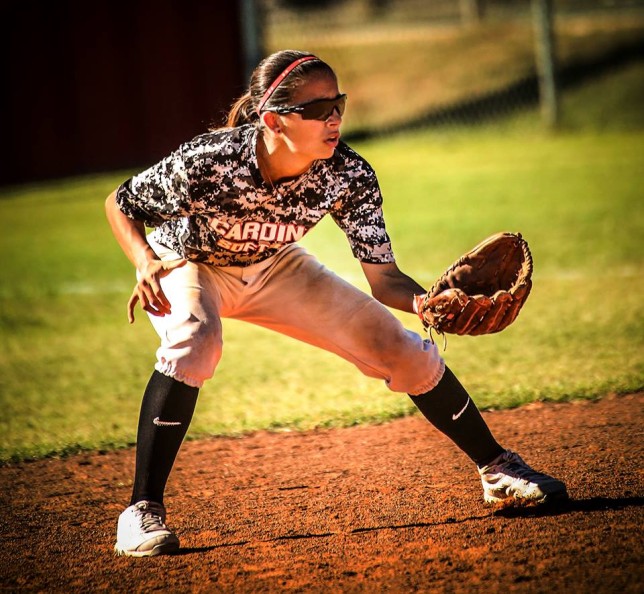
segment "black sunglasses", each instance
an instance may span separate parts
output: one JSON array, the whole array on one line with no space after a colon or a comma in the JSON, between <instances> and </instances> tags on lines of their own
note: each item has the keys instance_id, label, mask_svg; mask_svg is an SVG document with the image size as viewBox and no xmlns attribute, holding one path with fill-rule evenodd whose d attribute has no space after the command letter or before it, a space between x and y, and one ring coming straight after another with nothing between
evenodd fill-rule
<instances>
[{"instance_id":1,"label":"black sunglasses","mask_svg":"<svg viewBox=\"0 0 644 594\"><path fill-rule=\"evenodd\" d=\"M341 117L345 113L347 94L341 94L333 99L320 99L298 105L272 108L269 110L280 114L299 113L304 120L317 120L324 121L328 119L336 109Z\"/></svg>"}]
</instances>

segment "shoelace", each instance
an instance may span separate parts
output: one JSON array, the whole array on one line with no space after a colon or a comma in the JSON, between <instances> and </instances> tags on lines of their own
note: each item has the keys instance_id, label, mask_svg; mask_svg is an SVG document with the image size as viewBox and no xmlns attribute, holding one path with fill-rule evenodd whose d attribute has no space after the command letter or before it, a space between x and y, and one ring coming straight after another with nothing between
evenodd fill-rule
<instances>
[{"instance_id":1,"label":"shoelace","mask_svg":"<svg viewBox=\"0 0 644 594\"><path fill-rule=\"evenodd\" d=\"M161 515L147 507L143 508L139 508L138 516L142 528L144 532L149 532L161 529L165 529L165 524L163 523Z\"/></svg>"},{"instance_id":2,"label":"shoelace","mask_svg":"<svg viewBox=\"0 0 644 594\"><path fill-rule=\"evenodd\" d=\"M500 465L517 476L519 478L532 482L546 476L534 470L522 461L518 456L514 455L511 460L509 460L504 464Z\"/></svg>"}]
</instances>

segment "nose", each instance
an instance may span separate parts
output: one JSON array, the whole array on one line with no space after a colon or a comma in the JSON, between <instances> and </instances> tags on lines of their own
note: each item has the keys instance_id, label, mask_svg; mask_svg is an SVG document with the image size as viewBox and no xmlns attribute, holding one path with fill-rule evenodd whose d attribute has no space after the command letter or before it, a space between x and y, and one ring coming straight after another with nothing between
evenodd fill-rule
<instances>
[{"instance_id":1,"label":"nose","mask_svg":"<svg viewBox=\"0 0 644 594\"><path fill-rule=\"evenodd\" d=\"M328 123L338 125L342 122L342 117L338 108L339 107L334 107L332 112L328 117L326 121Z\"/></svg>"}]
</instances>

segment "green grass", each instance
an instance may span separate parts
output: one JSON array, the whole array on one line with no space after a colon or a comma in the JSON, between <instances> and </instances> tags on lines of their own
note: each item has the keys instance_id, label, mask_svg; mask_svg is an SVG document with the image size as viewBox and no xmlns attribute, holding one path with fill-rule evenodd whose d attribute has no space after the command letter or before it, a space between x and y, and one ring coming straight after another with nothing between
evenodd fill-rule
<instances>
[{"instance_id":1,"label":"green grass","mask_svg":"<svg viewBox=\"0 0 644 594\"><path fill-rule=\"evenodd\" d=\"M634 66L564 98L564 114L574 113L559 134L538 133L534 113L474 130L458 129L419 132L355 146L377 169L386 200L386 217L401 268L427 285L453 260L484 237L499 230L519 230L530 241L535 261L534 290L517 323L501 334L488 337L449 337L445 358L483 408L511 407L530 401L599 397L609 392L630 392L644 387L644 287L642 183L644 168L644 130L632 128L639 109L624 115L641 85ZM134 273L111 236L103 215L103 199L128 173L123 173L5 190L0 196L1 248L4 256L0 303L0 461L132 444L141 394L153 366L157 338L141 312L134 328L127 324L124 310ZM203 389L189 436L237 434L258 429L299 429L382 421L412 412L411 402L403 395L390 393L380 382L362 377L347 363L281 336L233 321L225 321L225 354L216 377ZM366 287L344 237L331 222L325 221L303 242L332 268L361 287ZM623 115L615 126L597 115L618 111ZM412 315L399 314L406 326L421 328Z\"/></svg>"}]
</instances>

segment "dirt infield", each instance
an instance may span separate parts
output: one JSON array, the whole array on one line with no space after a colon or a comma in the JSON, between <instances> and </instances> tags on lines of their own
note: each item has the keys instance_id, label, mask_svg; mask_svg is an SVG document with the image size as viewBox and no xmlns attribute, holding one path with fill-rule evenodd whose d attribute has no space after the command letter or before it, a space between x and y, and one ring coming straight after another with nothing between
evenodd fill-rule
<instances>
[{"instance_id":1,"label":"dirt infield","mask_svg":"<svg viewBox=\"0 0 644 594\"><path fill-rule=\"evenodd\" d=\"M116 518L129 498L134 452L130 450L46 460L0 468L1 540L0 589L14 591L63 592L103 591L234 592L610 592L644 592L642 532L644 500L642 421L644 393L589 402L531 405L515 410L484 413L500 442L522 453L526 461L567 481L572 500L549 508L498 511L483 505L478 477L468 460L418 415L382 425L298 433L260 433L242 438L218 438L184 444L167 489L168 524L179 534L183 546L177 555L147 559L117 558L112 553Z\"/></svg>"}]
</instances>

